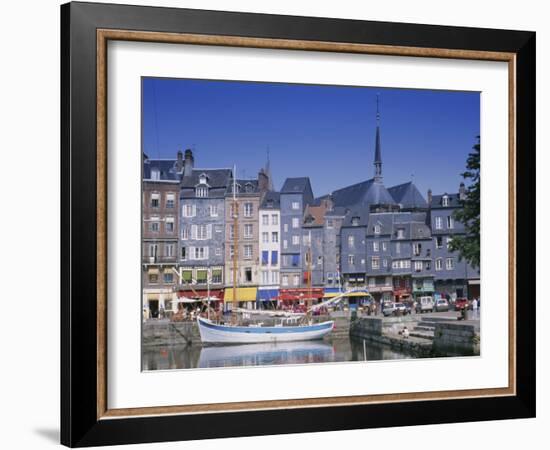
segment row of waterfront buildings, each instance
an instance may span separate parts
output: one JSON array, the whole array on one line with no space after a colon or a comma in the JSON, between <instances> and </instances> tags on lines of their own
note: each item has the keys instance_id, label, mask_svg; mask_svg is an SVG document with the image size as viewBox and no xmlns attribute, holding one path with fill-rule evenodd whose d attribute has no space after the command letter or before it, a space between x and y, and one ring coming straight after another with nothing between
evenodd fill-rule
<instances>
[{"instance_id":1,"label":"row of waterfront buildings","mask_svg":"<svg viewBox=\"0 0 550 450\"><path fill-rule=\"evenodd\" d=\"M479 272L449 250L449 241L465 232L463 224L455 220L453 213L461 207L467 191L461 183L458 192L423 196L412 182L387 188L383 185L379 127L377 125L373 178L315 198L308 177L286 179L280 190L274 191L268 162L255 179L237 179L233 170L228 168L196 168L192 151L177 152L177 159L152 159L143 155L143 204L142 263L143 307L154 318L162 311L176 310L178 298L216 297L218 307L229 309L235 304L234 293L239 306L258 307L264 302L303 302L305 298L320 299L328 293L352 287L365 288L377 301L412 298L422 295L440 295L453 298L479 296Z\"/></svg>"}]
</instances>

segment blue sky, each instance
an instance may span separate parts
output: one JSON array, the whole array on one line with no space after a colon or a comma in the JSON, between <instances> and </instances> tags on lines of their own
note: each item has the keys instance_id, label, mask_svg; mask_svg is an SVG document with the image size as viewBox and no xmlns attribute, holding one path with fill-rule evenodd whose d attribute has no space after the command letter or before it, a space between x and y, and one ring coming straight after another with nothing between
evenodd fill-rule
<instances>
[{"instance_id":1,"label":"blue sky","mask_svg":"<svg viewBox=\"0 0 550 450\"><path fill-rule=\"evenodd\" d=\"M275 188L279 190L286 177L309 176L316 197L348 185L372 178L376 122L376 94L380 94L381 138L384 183L387 187L413 180L423 194L430 188L436 193L457 191L466 159L480 131L480 98L478 92L463 92L378 88L174 79L143 78L143 150L152 158L175 158L178 149L194 148L195 167L208 168L231 167L236 163L238 175L243 178L254 177L266 161L267 147L270 151L271 167Z\"/></svg>"}]
</instances>

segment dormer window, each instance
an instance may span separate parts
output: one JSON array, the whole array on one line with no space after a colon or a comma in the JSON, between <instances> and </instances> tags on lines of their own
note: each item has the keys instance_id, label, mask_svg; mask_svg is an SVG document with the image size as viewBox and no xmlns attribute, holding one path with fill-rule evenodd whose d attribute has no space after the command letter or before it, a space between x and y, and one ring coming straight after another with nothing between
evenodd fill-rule
<instances>
[{"instance_id":1,"label":"dormer window","mask_svg":"<svg viewBox=\"0 0 550 450\"><path fill-rule=\"evenodd\" d=\"M203 198L208 197L208 187L206 186L197 186L196 189L196 197L199 197Z\"/></svg>"},{"instance_id":2,"label":"dormer window","mask_svg":"<svg viewBox=\"0 0 550 450\"><path fill-rule=\"evenodd\" d=\"M245 186L245 192L249 193L252 192L253 192L254 188L252 184L251 183L247 183Z\"/></svg>"},{"instance_id":3,"label":"dormer window","mask_svg":"<svg viewBox=\"0 0 550 450\"><path fill-rule=\"evenodd\" d=\"M360 221L360 218L358 217L352 217L351 222L352 226L358 226Z\"/></svg>"},{"instance_id":4,"label":"dormer window","mask_svg":"<svg viewBox=\"0 0 550 450\"><path fill-rule=\"evenodd\" d=\"M152 169L151 170L151 179L154 180L160 180L160 170L158 168L154 168Z\"/></svg>"},{"instance_id":5,"label":"dormer window","mask_svg":"<svg viewBox=\"0 0 550 450\"><path fill-rule=\"evenodd\" d=\"M205 173L202 173L199 177L199 184L207 184L208 177L207 176Z\"/></svg>"},{"instance_id":6,"label":"dormer window","mask_svg":"<svg viewBox=\"0 0 550 450\"><path fill-rule=\"evenodd\" d=\"M378 234L377 235L381 233L381 226L379 224L375 224L377 225L374 225L374 234Z\"/></svg>"},{"instance_id":7,"label":"dormer window","mask_svg":"<svg viewBox=\"0 0 550 450\"><path fill-rule=\"evenodd\" d=\"M442 198L442 206L445 206L443 207L449 206L449 197L446 195L445 194Z\"/></svg>"},{"instance_id":8,"label":"dormer window","mask_svg":"<svg viewBox=\"0 0 550 450\"><path fill-rule=\"evenodd\" d=\"M404 237L404 230L403 228L399 228L398 230L397 228L397 238L399 239L403 239Z\"/></svg>"}]
</instances>

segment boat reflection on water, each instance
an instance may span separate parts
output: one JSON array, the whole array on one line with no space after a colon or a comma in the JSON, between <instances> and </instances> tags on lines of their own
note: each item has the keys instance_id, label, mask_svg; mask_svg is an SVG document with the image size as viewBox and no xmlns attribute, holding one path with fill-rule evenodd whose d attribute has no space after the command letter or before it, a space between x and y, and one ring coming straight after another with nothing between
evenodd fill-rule
<instances>
[{"instance_id":1,"label":"boat reflection on water","mask_svg":"<svg viewBox=\"0 0 550 450\"><path fill-rule=\"evenodd\" d=\"M319 363L323 362L334 361L335 352L333 346L321 341L317 342L305 341L304 342L272 343L215 346L203 347L200 353L198 364L199 368L223 367L256 366L292 364Z\"/></svg>"},{"instance_id":2,"label":"boat reflection on water","mask_svg":"<svg viewBox=\"0 0 550 450\"><path fill-rule=\"evenodd\" d=\"M183 345L152 347L144 347L142 363L144 371L179 369L232 367L280 365L357 361L399 360L411 357L380 344L352 339L332 339L328 340L295 342L209 346Z\"/></svg>"}]
</instances>

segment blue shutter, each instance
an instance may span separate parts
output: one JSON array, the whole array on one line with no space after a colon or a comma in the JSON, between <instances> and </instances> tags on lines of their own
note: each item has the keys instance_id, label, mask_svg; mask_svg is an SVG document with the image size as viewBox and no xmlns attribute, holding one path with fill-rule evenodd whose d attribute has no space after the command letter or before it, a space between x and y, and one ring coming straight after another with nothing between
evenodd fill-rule
<instances>
[{"instance_id":1,"label":"blue shutter","mask_svg":"<svg viewBox=\"0 0 550 450\"><path fill-rule=\"evenodd\" d=\"M292 265L295 266L299 266L299 254L296 254L292 255Z\"/></svg>"},{"instance_id":2,"label":"blue shutter","mask_svg":"<svg viewBox=\"0 0 550 450\"><path fill-rule=\"evenodd\" d=\"M278 252L276 251L272 251L271 256L271 265L277 265L278 263Z\"/></svg>"},{"instance_id":3,"label":"blue shutter","mask_svg":"<svg viewBox=\"0 0 550 450\"><path fill-rule=\"evenodd\" d=\"M262 251L262 265L266 265L268 264L269 256L269 252L267 251Z\"/></svg>"}]
</instances>

